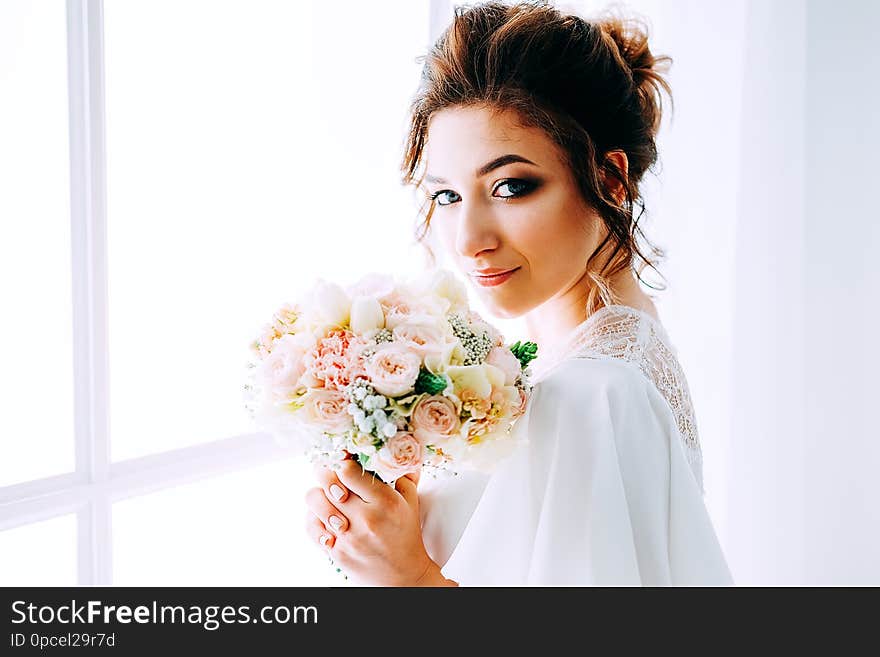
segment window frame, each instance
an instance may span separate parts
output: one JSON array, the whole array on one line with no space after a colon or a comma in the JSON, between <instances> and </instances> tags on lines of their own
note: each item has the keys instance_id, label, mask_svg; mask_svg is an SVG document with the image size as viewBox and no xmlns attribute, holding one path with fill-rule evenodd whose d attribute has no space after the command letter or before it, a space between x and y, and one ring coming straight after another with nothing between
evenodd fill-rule
<instances>
[{"instance_id":1,"label":"window frame","mask_svg":"<svg viewBox=\"0 0 880 657\"><path fill-rule=\"evenodd\" d=\"M292 451L264 433L253 433L215 440L192 446L116 462L111 462L109 419L108 283L107 250L107 193L105 125L103 0L66 0L69 119L70 205L72 267L74 426L75 471L0 487L0 532L73 513L77 519L77 581L79 585L112 585L113 575L112 511L115 502L225 473L247 469L292 456ZM433 40L452 15L451 0L429 0L430 35Z\"/></svg>"}]
</instances>

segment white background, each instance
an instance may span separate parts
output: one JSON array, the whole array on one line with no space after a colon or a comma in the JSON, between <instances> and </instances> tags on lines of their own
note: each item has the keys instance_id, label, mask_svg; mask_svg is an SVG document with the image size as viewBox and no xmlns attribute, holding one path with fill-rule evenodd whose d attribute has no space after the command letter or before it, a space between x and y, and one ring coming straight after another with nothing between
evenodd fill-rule
<instances>
[{"instance_id":1,"label":"white background","mask_svg":"<svg viewBox=\"0 0 880 657\"><path fill-rule=\"evenodd\" d=\"M367 270L413 271L422 261L413 239L415 196L398 182L408 103L418 84L419 57L452 14L449 2L124 2L52 1L2 0L0 15L0 273L5 313L0 328L0 584L321 584L341 582L301 533L302 491L311 484L310 471L252 432L239 395L247 344L269 314L320 275L344 282ZM738 584L880 584L880 435L872 419L880 360L872 340L876 333L880 216L871 199L878 146L878 91L870 77L880 64L870 28L880 19L880 6L865 2L642 0L628 3L652 22L652 49L671 56L675 114L665 120L660 138L661 170L646 179L647 233L668 252L659 307L691 383L705 455L706 499ZM105 149L83 146L102 142L77 116L76 41L68 38L76 11L103 17L100 65ZM95 229L84 243L106 245L106 257L87 258L77 246L84 225ZM589 17L604 2L554 3ZM85 350L71 335L103 336L107 334ZM77 281L99 292L83 304ZM82 189L107 202L83 202ZM512 338L519 324L498 322Z\"/></svg>"}]
</instances>

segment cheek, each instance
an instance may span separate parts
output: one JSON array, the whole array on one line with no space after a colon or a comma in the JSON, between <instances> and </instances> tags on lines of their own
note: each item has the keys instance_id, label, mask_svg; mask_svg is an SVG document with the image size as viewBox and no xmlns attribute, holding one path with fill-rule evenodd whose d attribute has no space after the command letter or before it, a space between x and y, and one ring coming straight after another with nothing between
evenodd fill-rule
<instances>
[{"instance_id":1,"label":"cheek","mask_svg":"<svg viewBox=\"0 0 880 657\"><path fill-rule=\"evenodd\" d=\"M452 220L442 221L435 217L432 221L430 230L434 233L436 241L440 247L450 254L454 248L455 238L455 229Z\"/></svg>"},{"instance_id":2,"label":"cheek","mask_svg":"<svg viewBox=\"0 0 880 657\"><path fill-rule=\"evenodd\" d=\"M582 267L595 245L595 231L593 219L586 211L567 194L560 194L542 204L530 209L529 216L509 224L508 235L532 264L534 268L550 273Z\"/></svg>"}]
</instances>

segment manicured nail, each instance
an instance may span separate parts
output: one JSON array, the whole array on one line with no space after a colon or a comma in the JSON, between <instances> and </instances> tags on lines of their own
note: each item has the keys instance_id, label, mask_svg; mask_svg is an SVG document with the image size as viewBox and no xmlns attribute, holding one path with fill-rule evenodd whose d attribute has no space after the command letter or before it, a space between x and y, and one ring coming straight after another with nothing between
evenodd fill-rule
<instances>
[{"instance_id":1,"label":"manicured nail","mask_svg":"<svg viewBox=\"0 0 880 657\"><path fill-rule=\"evenodd\" d=\"M327 547L328 542L330 541L331 537L329 534L322 534L319 540L320 544L324 547Z\"/></svg>"},{"instance_id":2,"label":"manicured nail","mask_svg":"<svg viewBox=\"0 0 880 657\"><path fill-rule=\"evenodd\" d=\"M336 484L331 484L330 489L331 494L337 501L341 500L345 493L345 491L340 486Z\"/></svg>"},{"instance_id":3,"label":"manicured nail","mask_svg":"<svg viewBox=\"0 0 880 657\"><path fill-rule=\"evenodd\" d=\"M335 515L331 515L328 519L329 523L334 530L339 531L343 524L342 519Z\"/></svg>"}]
</instances>

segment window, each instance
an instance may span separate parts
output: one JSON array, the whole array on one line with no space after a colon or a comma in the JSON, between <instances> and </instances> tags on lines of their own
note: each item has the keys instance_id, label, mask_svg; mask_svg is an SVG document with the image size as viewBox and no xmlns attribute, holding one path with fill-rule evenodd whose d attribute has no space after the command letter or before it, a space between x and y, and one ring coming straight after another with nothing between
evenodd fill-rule
<instances>
[{"instance_id":1,"label":"window","mask_svg":"<svg viewBox=\"0 0 880 657\"><path fill-rule=\"evenodd\" d=\"M4 420L0 466L0 546L8 564L37 564L39 568L0 572L4 584L335 584L340 580L302 533L302 494L312 481L309 465L295 461L267 435L253 433L240 396L248 343L278 304L297 297L319 274L345 282L366 270L413 269L422 261L412 242L416 205L397 172L409 101L418 84L419 56L450 10L447 2L328 5L318 2L222 2L166 0L139 4L76 0L61 4L10 0L0 5L0 94L16 101L0 103L0 154L3 294L17 321L0 324L0 357L15 374L2 377L0 393L10 404Z\"/></svg>"}]
</instances>

